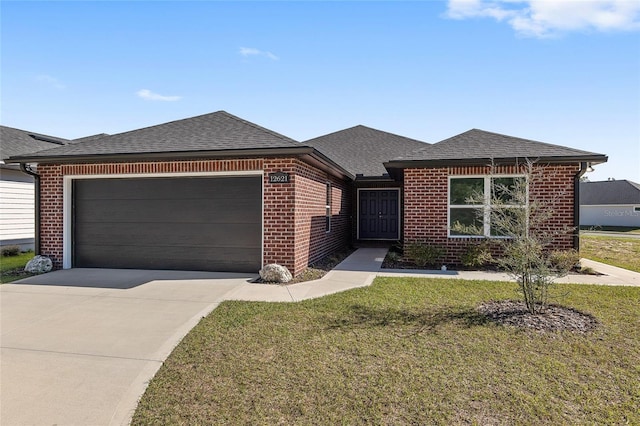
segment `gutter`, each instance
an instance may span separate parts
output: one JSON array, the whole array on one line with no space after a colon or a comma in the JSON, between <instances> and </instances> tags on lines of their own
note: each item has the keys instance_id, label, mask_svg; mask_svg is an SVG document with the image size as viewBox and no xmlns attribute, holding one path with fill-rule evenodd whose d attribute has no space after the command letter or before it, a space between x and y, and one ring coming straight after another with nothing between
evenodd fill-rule
<instances>
[{"instance_id":1,"label":"gutter","mask_svg":"<svg viewBox=\"0 0 640 426\"><path fill-rule=\"evenodd\" d=\"M574 178L574 221L575 233L573 237L573 248L578 252L580 248L580 237L579 239L580 231L580 179L586 172L590 164L586 162L581 162L579 171L576 174Z\"/></svg>"},{"instance_id":2,"label":"gutter","mask_svg":"<svg viewBox=\"0 0 640 426\"><path fill-rule=\"evenodd\" d=\"M295 147L267 148L197 151L177 151L142 153L103 154L87 155L49 156L20 156L10 157L7 161L11 163L29 163L84 164L112 162L117 163L139 161L164 161L187 160L240 158L265 158L287 156L295 156L305 159L324 170L341 178L356 179L353 175L334 161L312 147L302 145Z\"/></svg>"},{"instance_id":3,"label":"gutter","mask_svg":"<svg viewBox=\"0 0 640 426\"><path fill-rule=\"evenodd\" d=\"M40 208L41 204L40 200L41 196L41 188L40 175L34 172L28 164L24 163L20 163L20 167L21 171L33 177L35 186L34 213L35 228L34 239L34 247L35 255L40 255L40 248L41 215Z\"/></svg>"},{"instance_id":4,"label":"gutter","mask_svg":"<svg viewBox=\"0 0 640 426\"><path fill-rule=\"evenodd\" d=\"M415 160L393 160L383 163L387 170L397 168L395 169L432 167L445 167L468 166L509 165L529 159L534 160L538 164L554 164L575 163L579 161L588 162L594 164L604 163L608 159L606 155L596 154L591 155L573 156L537 157L524 157L486 158L444 159L431 160L427 159Z\"/></svg>"},{"instance_id":5,"label":"gutter","mask_svg":"<svg viewBox=\"0 0 640 426\"><path fill-rule=\"evenodd\" d=\"M96 154L33 156L19 156L11 157L5 161L12 163L49 163L62 164L85 163L118 162L165 160L197 160L205 158L210 159L220 159L234 157L270 157L288 155L299 155L312 154L315 148L304 146L298 147L270 148L246 149L219 150L199 151L177 151L155 152Z\"/></svg>"}]
</instances>

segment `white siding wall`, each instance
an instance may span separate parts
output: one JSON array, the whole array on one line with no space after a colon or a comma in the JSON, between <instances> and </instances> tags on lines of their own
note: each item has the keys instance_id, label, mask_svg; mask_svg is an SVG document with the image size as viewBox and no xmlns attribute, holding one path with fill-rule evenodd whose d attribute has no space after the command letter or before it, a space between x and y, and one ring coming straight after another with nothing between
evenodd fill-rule
<instances>
[{"instance_id":1,"label":"white siding wall","mask_svg":"<svg viewBox=\"0 0 640 426\"><path fill-rule=\"evenodd\" d=\"M587 226L615 226L636 227L640 228L640 211L635 211L635 208L640 208L640 204L636 205L588 205L580 207L580 225Z\"/></svg>"},{"instance_id":2,"label":"white siding wall","mask_svg":"<svg viewBox=\"0 0 640 426\"><path fill-rule=\"evenodd\" d=\"M34 218L34 183L0 180L0 243L5 244L13 240L22 240L26 239L33 240L35 231Z\"/></svg>"}]
</instances>

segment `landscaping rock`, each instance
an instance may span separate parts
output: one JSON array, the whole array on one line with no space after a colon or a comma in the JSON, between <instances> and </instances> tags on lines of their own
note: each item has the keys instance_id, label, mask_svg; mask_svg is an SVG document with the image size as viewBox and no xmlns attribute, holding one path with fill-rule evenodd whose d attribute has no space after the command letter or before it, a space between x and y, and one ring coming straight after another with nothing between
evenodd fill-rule
<instances>
[{"instance_id":1,"label":"landscaping rock","mask_svg":"<svg viewBox=\"0 0 640 426\"><path fill-rule=\"evenodd\" d=\"M286 267L276 264L268 264L263 267L259 272L261 279L266 282L286 283L292 280L292 275Z\"/></svg>"},{"instance_id":2,"label":"landscaping rock","mask_svg":"<svg viewBox=\"0 0 640 426\"><path fill-rule=\"evenodd\" d=\"M52 260L47 257L38 255L31 259L26 265L24 269L27 272L35 274L40 274L52 271Z\"/></svg>"}]
</instances>

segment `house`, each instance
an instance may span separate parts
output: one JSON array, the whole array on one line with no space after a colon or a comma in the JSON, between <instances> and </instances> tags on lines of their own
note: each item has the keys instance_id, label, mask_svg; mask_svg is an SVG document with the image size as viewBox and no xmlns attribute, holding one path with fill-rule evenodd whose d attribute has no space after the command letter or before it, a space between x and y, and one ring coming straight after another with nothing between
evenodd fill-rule
<instances>
[{"instance_id":1,"label":"house","mask_svg":"<svg viewBox=\"0 0 640 426\"><path fill-rule=\"evenodd\" d=\"M23 250L34 249L35 214L34 210L35 194L34 178L28 171L23 171L18 164L6 164L5 160L9 157L23 155L63 145L69 142L65 139L54 137L4 126L0 126L0 141L1 145L0 154L0 246L17 245Z\"/></svg>"},{"instance_id":2,"label":"house","mask_svg":"<svg viewBox=\"0 0 640 426\"><path fill-rule=\"evenodd\" d=\"M491 186L488 164L493 163L505 179L515 179L523 173L519 165L533 157L550 178L541 185L529 187L532 198L564 194L553 226L576 225L578 210L573 202L578 179L589 165L607 161L604 155L481 131L473 130L432 145L362 126L358 126L301 143L225 112L221 111L114 135L108 135L10 159L25 164L37 164L41 188L41 253L52 258L56 268L87 267L205 270L255 272L265 263L281 263L297 275L309 264L354 240L427 241L447 247L447 263L459 262L460 251L474 239L493 236L488 217L484 235L460 235L451 230L451 221L471 221L469 212L484 206L465 205L464 200L452 199L449 190ZM572 235L561 235L555 243L558 248L570 248L576 244Z\"/></svg>"},{"instance_id":3,"label":"house","mask_svg":"<svg viewBox=\"0 0 640 426\"><path fill-rule=\"evenodd\" d=\"M627 180L610 180L612 181L580 182L580 226L619 226L640 228L640 184Z\"/></svg>"}]
</instances>

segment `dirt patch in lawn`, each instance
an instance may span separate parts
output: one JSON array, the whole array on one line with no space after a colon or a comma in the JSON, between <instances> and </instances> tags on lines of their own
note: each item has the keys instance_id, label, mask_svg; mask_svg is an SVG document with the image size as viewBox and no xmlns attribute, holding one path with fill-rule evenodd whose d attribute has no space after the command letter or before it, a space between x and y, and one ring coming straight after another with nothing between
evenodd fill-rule
<instances>
[{"instance_id":1,"label":"dirt patch in lawn","mask_svg":"<svg viewBox=\"0 0 640 426\"><path fill-rule=\"evenodd\" d=\"M597 328L599 324L596 318L589 314L581 312L577 310L557 305L549 305L541 312L537 314L532 314L528 311L524 302L520 301L506 300L500 301L492 301L481 304L478 308L479 312L498 324L543 332L552 332L567 331L579 333L587 333Z\"/></svg>"}]
</instances>

